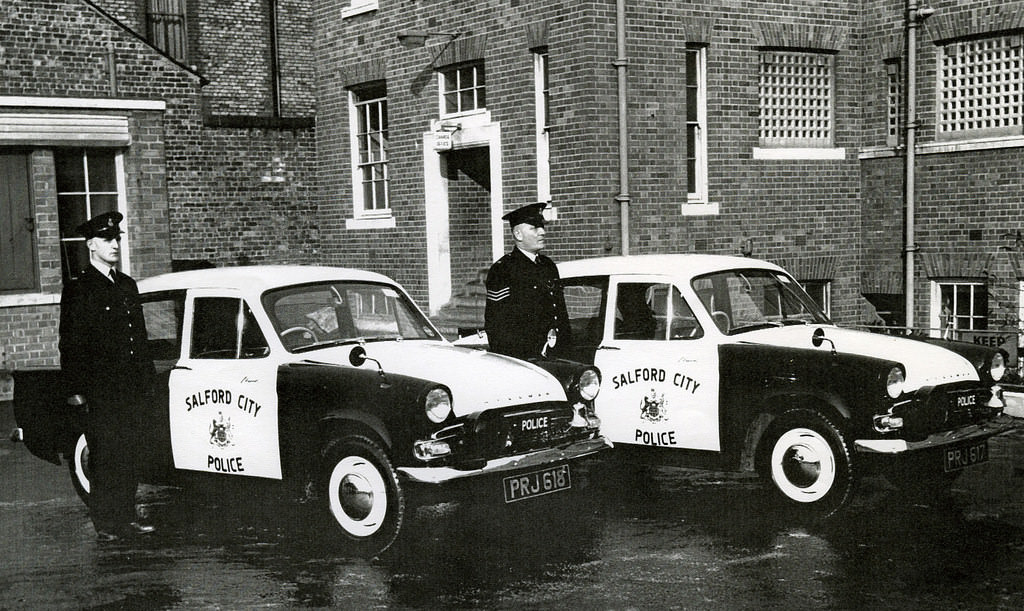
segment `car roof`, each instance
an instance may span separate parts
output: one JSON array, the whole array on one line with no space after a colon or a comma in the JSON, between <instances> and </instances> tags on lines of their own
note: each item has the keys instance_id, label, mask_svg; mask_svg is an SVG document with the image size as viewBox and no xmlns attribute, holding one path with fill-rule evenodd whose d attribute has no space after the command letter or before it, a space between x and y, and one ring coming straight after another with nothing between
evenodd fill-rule
<instances>
[{"instance_id":1,"label":"car roof","mask_svg":"<svg viewBox=\"0 0 1024 611\"><path fill-rule=\"evenodd\" d=\"M390 278L378 273L342 267L291 265L255 265L251 266L223 267L168 273L138 280L139 292L149 292L201 288L218 288L260 293L273 288L313 282L347 280L394 283Z\"/></svg>"},{"instance_id":2,"label":"car roof","mask_svg":"<svg viewBox=\"0 0 1024 611\"><path fill-rule=\"evenodd\" d=\"M778 265L762 260L735 256L700 254L667 254L665 255L637 255L602 257L569 261L558 264L559 273L563 277L639 274L667 274L676 276L683 275L691 277L725 269L753 268L783 271Z\"/></svg>"}]
</instances>

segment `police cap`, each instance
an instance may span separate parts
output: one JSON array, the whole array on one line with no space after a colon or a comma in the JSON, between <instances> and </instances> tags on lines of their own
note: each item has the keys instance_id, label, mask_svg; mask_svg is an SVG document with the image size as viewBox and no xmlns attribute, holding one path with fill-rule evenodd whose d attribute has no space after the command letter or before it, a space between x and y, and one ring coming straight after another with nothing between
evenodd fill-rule
<instances>
[{"instance_id":1,"label":"police cap","mask_svg":"<svg viewBox=\"0 0 1024 611\"><path fill-rule=\"evenodd\" d=\"M77 232L87 239L98 237L106 239L110 239L118 237L122 232L120 228L120 223L124 218L122 214L115 211L111 211L98 215L78 226Z\"/></svg>"},{"instance_id":2,"label":"police cap","mask_svg":"<svg viewBox=\"0 0 1024 611\"><path fill-rule=\"evenodd\" d=\"M508 221L512 228L522 223L527 223L537 227L545 227L545 221L542 212L548 203L542 202L529 204L516 209L504 215L502 218Z\"/></svg>"}]
</instances>

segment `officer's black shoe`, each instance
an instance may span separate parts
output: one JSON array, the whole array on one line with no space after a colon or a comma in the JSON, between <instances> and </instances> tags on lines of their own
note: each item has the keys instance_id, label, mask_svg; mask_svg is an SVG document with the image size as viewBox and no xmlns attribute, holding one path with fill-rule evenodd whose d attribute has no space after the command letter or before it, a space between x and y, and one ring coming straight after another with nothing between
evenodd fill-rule
<instances>
[{"instance_id":1,"label":"officer's black shoe","mask_svg":"<svg viewBox=\"0 0 1024 611\"><path fill-rule=\"evenodd\" d=\"M155 531L155 527L150 525L144 525L137 522L132 522L128 524L126 531L132 534L147 534L151 533Z\"/></svg>"},{"instance_id":2,"label":"officer's black shoe","mask_svg":"<svg viewBox=\"0 0 1024 611\"><path fill-rule=\"evenodd\" d=\"M119 539L118 535L107 531L97 530L97 540L101 542L108 542L115 541Z\"/></svg>"}]
</instances>

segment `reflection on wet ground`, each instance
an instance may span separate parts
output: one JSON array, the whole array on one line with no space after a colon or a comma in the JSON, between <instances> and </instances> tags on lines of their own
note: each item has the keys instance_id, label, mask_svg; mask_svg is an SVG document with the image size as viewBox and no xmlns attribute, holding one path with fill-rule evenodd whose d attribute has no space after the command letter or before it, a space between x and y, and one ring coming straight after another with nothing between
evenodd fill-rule
<instances>
[{"instance_id":1,"label":"reflection on wet ground","mask_svg":"<svg viewBox=\"0 0 1024 611\"><path fill-rule=\"evenodd\" d=\"M314 506L263 500L263 496L203 490L200 496L175 489L146 488L144 501L157 534L113 544L96 543L85 509L75 496L64 470L31 458L22 446L0 448L0 528L7 539L0 577L0 608L358 608L572 608L793 609L1024 608L1024 494L1017 459L1022 440L1014 437L993 447L993 462L955 483L952 497L905 501L882 480L867 480L852 507L833 518L798 517L767 502L759 482L746 476L703 473L667 468L641 469L616 468L596 459L579 472L574 491L510 506L469 500L425 505L412 512L398 542L378 559L349 558L338 551Z\"/></svg>"}]
</instances>

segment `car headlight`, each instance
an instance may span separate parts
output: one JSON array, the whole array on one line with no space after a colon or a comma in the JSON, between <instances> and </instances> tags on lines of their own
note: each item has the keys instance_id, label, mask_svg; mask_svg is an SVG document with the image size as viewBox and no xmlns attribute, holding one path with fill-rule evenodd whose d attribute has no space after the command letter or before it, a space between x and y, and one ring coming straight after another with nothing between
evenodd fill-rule
<instances>
[{"instance_id":1,"label":"car headlight","mask_svg":"<svg viewBox=\"0 0 1024 611\"><path fill-rule=\"evenodd\" d=\"M995 382L1000 381L1004 375L1006 370L1006 366L1004 357L1001 351L997 351L992 357L988 368L991 379Z\"/></svg>"},{"instance_id":2,"label":"car headlight","mask_svg":"<svg viewBox=\"0 0 1024 611\"><path fill-rule=\"evenodd\" d=\"M586 369L581 373L577 383L580 395L584 400L591 401L597 396L600 390L600 376L597 370L593 369Z\"/></svg>"},{"instance_id":3,"label":"car headlight","mask_svg":"<svg viewBox=\"0 0 1024 611\"><path fill-rule=\"evenodd\" d=\"M886 390L889 396L894 399L899 397L903 392L905 381L905 374L902 368L897 366L893 366L888 373L886 381Z\"/></svg>"},{"instance_id":4,"label":"car headlight","mask_svg":"<svg viewBox=\"0 0 1024 611\"><path fill-rule=\"evenodd\" d=\"M452 398L447 389L440 387L435 387L428 392L424 400L426 417L432 422L436 423L440 423L446 420L452 412Z\"/></svg>"}]
</instances>

